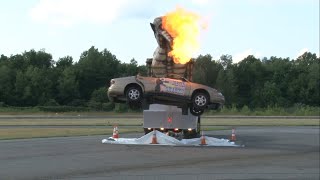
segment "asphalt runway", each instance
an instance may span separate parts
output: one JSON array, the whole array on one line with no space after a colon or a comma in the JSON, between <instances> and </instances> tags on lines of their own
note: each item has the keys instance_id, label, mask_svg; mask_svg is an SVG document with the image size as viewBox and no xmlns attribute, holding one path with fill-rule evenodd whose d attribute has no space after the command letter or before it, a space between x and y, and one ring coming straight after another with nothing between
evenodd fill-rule
<instances>
[{"instance_id":1,"label":"asphalt runway","mask_svg":"<svg viewBox=\"0 0 320 180\"><path fill-rule=\"evenodd\" d=\"M48 138L17 140L0 140L0 179L6 180L17 179L70 179L74 180L93 179L101 180L110 179L153 179L157 180L168 179L195 179L199 180L224 179L303 179L319 179L319 127L315 126L305 127L237 127L236 132L237 144L242 144L246 147L177 147L152 145L148 146L138 145L122 145L102 144L101 140L107 136L94 136L59 138ZM231 134L230 130L226 131L211 131L206 133L211 136L221 138L228 138ZM120 133L121 137L139 137L143 134L130 134L124 135Z\"/></svg>"}]
</instances>

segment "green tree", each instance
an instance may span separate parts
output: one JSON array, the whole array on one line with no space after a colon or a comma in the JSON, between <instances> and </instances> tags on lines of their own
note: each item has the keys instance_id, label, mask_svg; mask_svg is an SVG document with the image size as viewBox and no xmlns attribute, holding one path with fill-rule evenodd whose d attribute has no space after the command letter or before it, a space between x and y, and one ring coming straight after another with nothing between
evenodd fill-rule
<instances>
[{"instance_id":1,"label":"green tree","mask_svg":"<svg viewBox=\"0 0 320 180\"><path fill-rule=\"evenodd\" d=\"M109 101L107 94L107 88L105 87L101 87L101 88L94 90L91 96L91 100L97 102L101 103L105 103Z\"/></svg>"},{"instance_id":2,"label":"green tree","mask_svg":"<svg viewBox=\"0 0 320 180\"><path fill-rule=\"evenodd\" d=\"M280 90L275 83L272 83L268 81L264 84L264 86L261 93L261 97L260 101L261 107L267 107L269 106L274 107L281 103L279 102L281 99L281 94Z\"/></svg>"},{"instance_id":3,"label":"green tree","mask_svg":"<svg viewBox=\"0 0 320 180\"><path fill-rule=\"evenodd\" d=\"M70 56L65 56L67 57L59 58L59 59L56 63L56 67L59 68L64 69L73 65L73 58Z\"/></svg>"},{"instance_id":4,"label":"green tree","mask_svg":"<svg viewBox=\"0 0 320 180\"><path fill-rule=\"evenodd\" d=\"M106 87L104 87L94 90L91 96L91 98L89 102L89 107L90 107L97 110L103 110L103 104L108 102L107 89Z\"/></svg>"},{"instance_id":5,"label":"green tree","mask_svg":"<svg viewBox=\"0 0 320 180\"><path fill-rule=\"evenodd\" d=\"M278 99L277 104L278 105L282 107L287 107L291 105L292 103L288 94L288 90L289 84L293 79L294 75L292 71L292 67L293 63L288 58L282 59L284 58L279 58L272 56L269 61L265 61L265 66L270 77L270 78L266 80L270 82L270 83L274 83L280 91L280 95L276 98Z\"/></svg>"},{"instance_id":6,"label":"green tree","mask_svg":"<svg viewBox=\"0 0 320 180\"><path fill-rule=\"evenodd\" d=\"M319 79L319 59L316 55L309 52L306 52L294 61L292 66L290 76L293 78L289 81L288 90L288 95L292 103L296 103L312 105L319 105L319 84L320 86Z\"/></svg>"},{"instance_id":7,"label":"green tree","mask_svg":"<svg viewBox=\"0 0 320 180\"><path fill-rule=\"evenodd\" d=\"M91 95L94 90L103 87L108 86L111 79L118 76L122 72L119 72L119 67L120 61L112 54L106 49L100 52L92 46L89 50L84 52L81 56L79 61L76 65L77 74L79 82L79 88L80 96L84 99L89 100Z\"/></svg>"},{"instance_id":8,"label":"green tree","mask_svg":"<svg viewBox=\"0 0 320 180\"><path fill-rule=\"evenodd\" d=\"M232 61L232 56L230 55L224 55L220 56L220 57L219 61L221 65L222 65L224 69L226 69L232 65L233 59Z\"/></svg>"},{"instance_id":9,"label":"green tree","mask_svg":"<svg viewBox=\"0 0 320 180\"><path fill-rule=\"evenodd\" d=\"M36 105L41 105L45 104L48 100L52 99L52 87L53 83L52 82L48 77L47 75L48 73L47 69L43 68L41 68L41 69L37 67L29 66L27 70L24 74L26 78L24 79L27 83L26 87L24 90L23 97L25 101L25 105L35 106Z\"/></svg>"},{"instance_id":10,"label":"green tree","mask_svg":"<svg viewBox=\"0 0 320 180\"><path fill-rule=\"evenodd\" d=\"M206 55L204 56L200 55L197 59L196 57L193 73L193 81L202 84L207 85L212 87L216 86L216 81L219 71L223 68L221 64L217 62L212 59L211 55Z\"/></svg>"},{"instance_id":11,"label":"green tree","mask_svg":"<svg viewBox=\"0 0 320 180\"><path fill-rule=\"evenodd\" d=\"M41 50L37 52L35 50L31 50L27 52L24 52L22 56L23 56L26 62L29 66L34 66L40 68L49 68L53 66L54 62L52 59L52 55L47 53L43 50Z\"/></svg>"},{"instance_id":12,"label":"green tree","mask_svg":"<svg viewBox=\"0 0 320 180\"><path fill-rule=\"evenodd\" d=\"M7 104L11 104L12 96L14 95L13 93L15 77L14 71L7 66L5 65L0 65L0 102L3 102Z\"/></svg>"},{"instance_id":13,"label":"green tree","mask_svg":"<svg viewBox=\"0 0 320 180\"><path fill-rule=\"evenodd\" d=\"M267 76L265 69L260 60L251 55L245 58L245 59L238 63L235 73L235 86L237 87L237 91L236 91L238 106L242 108L245 104L246 105L250 108L252 108L258 106L258 104L262 88L264 83Z\"/></svg>"},{"instance_id":14,"label":"green tree","mask_svg":"<svg viewBox=\"0 0 320 180\"><path fill-rule=\"evenodd\" d=\"M9 102L13 105L18 106L24 106L25 101L24 96L25 89L28 85L28 83L24 74L21 70L18 70L16 75L15 82L15 98L14 102Z\"/></svg>"},{"instance_id":15,"label":"green tree","mask_svg":"<svg viewBox=\"0 0 320 180\"><path fill-rule=\"evenodd\" d=\"M83 106L89 104L90 107L98 106L100 110L113 110L114 104L108 102L106 90L111 79L117 77L138 75L136 74L146 75L147 69L145 65L138 66L137 60L133 59L128 63L122 63L109 51L105 49L101 51L93 47L82 53L78 62L74 62L72 57L68 56L59 58L57 62L53 60L51 55L43 50L37 51L33 50L27 51L21 54L12 55L8 57L4 55L0 55L0 105L6 104L14 106L60 105L68 105ZM210 54L200 56L195 60L194 73L194 81L203 84L214 87L222 91L226 99L226 105L233 108L244 109L246 110L263 107L298 107L319 106L320 102L319 92L320 82L319 65L320 59L313 53L307 52L296 59L272 57L268 58L258 59L253 56L248 56L239 63L233 64L231 55L222 55L218 61L213 60Z\"/></svg>"},{"instance_id":16,"label":"green tree","mask_svg":"<svg viewBox=\"0 0 320 180\"><path fill-rule=\"evenodd\" d=\"M233 106L231 105L236 103L236 92L235 79L232 65L228 65L226 69L220 69L217 79L217 88L221 91L225 98L225 104L228 108L229 107Z\"/></svg>"},{"instance_id":17,"label":"green tree","mask_svg":"<svg viewBox=\"0 0 320 180\"><path fill-rule=\"evenodd\" d=\"M78 99L80 98L81 99L80 95L79 90L79 83L77 80L77 72L76 72L74 67L68 67L64 69L61 75L58 80L58 84L57 89L58 90L57 99L59 103L59 104L63 104L65 105L71 103L73 100Z\"/></svg>"}]
</instances>

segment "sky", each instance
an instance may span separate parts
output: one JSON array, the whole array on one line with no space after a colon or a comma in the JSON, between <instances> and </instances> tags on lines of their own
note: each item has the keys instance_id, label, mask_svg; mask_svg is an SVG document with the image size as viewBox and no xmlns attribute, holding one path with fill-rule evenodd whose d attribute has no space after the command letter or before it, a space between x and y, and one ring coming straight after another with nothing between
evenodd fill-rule
<instances>
[{"instance_id":1,"label":"sky","mask_svg":"<svg viewBox=\"0 0 320 180\"><path fill-rule=\"evenodd\" d=\"M55 61L64 56L72 56L74 61L78 61L81 53L94 46L100 50L107 49L112 53L122 62L128 63L133 57L140 65L145 64L145 60L152 57L157 44L149 24L155 18L166 14L180 7L200 15L207 24L207 28L201 32L199 39L200 43L200 50L194 56L210 54L216 61L223 54L231 54L235 63L249 55L253 55L258 58L274 56L293 59L307 51L314 53L319 57L319 0L193 0L73 0L0 0L0 53L8 56L18 54L33 49L37 51L44 50L52 55Z\"/></svg>"}]
</instances>

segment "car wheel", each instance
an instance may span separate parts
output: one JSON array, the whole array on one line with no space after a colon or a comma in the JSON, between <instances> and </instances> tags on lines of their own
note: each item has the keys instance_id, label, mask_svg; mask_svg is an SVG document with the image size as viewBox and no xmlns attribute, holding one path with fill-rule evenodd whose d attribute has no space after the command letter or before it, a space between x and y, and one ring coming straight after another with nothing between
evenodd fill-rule
<instances>
[{"instance_id":1,"label":"car wheel","mask_svg":"<svg viewBox=\"0 0 320 180\"><path fill-rule=\"evenodd\" d=\"M130 86L126 92L126 95L128 102L139 102L142 98L142 92L140 88L136 86L132 86L131 88Z\"/></svg>"},{"instance_id":2,"label":"car wheel","mask_svg":"<svg viewBox=\"0 0 320 180\"><path fill-rule=\"evenodd\" d=\"M198 109L205 109L209 102L209 98L207 94L206 93L198 92L193 96L192 100L193 106Z\"/></svg>"},{"instance_id":3,"label":"car wheel","mask_svg":"<svg viewBox=\"0 0 320 180\"><path fill-rule=\"evenodd\" d=\"M199 116L203 114L204 113L204 109L199 109L194 107L190 107L190 113L195 116Z\"/></svg>"}]
</instances>

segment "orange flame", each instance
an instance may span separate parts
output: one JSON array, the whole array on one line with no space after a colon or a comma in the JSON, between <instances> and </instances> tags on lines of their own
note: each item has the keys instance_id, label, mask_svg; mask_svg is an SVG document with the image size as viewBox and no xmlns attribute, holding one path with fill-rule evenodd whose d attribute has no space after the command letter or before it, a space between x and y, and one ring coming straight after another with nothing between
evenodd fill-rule
<instances>
[{"instance_id":1,"label":"orange flame","mask_svg":"<svg viewBox=\"0 0 320 180\"><path fill-rule=\"evenodd\" d=\"M199 23L200 17L194 13L190 12L178 7L175 11L167 13L162 19L162 28L168 32L173 38L172 51L170 51L168 55L173 58L174 62L177 63L184 64L190 61L195 52L199 51L199 44L198 39L200 32L201 27Z\"/></svg>"}]
</instances>

